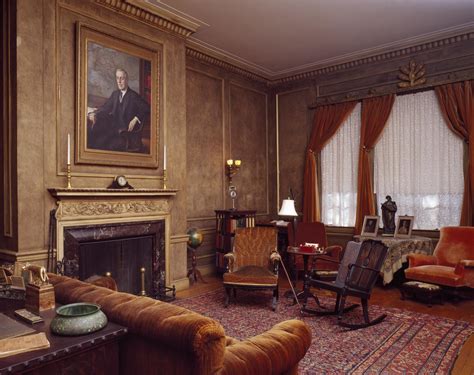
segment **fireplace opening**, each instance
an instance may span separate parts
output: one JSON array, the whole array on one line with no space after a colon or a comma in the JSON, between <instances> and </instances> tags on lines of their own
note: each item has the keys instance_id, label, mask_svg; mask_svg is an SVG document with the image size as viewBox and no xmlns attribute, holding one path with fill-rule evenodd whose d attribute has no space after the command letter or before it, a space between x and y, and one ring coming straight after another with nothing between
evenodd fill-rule
<instances>
[{"instance_id":1,"label":"fireplace opening","mask_svg":"<svg viewBox=\"0 0 474 375\"><path fill-rule=\"evenodd\" d=\"M151 277L153 264L152 261L153 238L149 236L139 237L81 243L79 247L79 279L84 280L95 275L103 275L110 274L116 281L118 290L134 294L141 294L143 290L149 295L153 294ZM142 283L142 267L144 270L143 286Z\"/></svg>"},{"instance_id":2,"label":"fireplace opening","mask_svg":"<svg viewBox=\"0 0 474 375\"><path fill-rule=\"evenodd\" d=\"M168 300L167 292L165 272L166 268L165 237L165 224L164 220L126 223L116 223L93 225L73 226L64 228L64 257L59 263L60 269L64 275L82 280L94 275L103 275L110 273L115 280L120 291L136 294L142 294L143 289L147 295L155 298Z\"/></svg>"}]
</instances>

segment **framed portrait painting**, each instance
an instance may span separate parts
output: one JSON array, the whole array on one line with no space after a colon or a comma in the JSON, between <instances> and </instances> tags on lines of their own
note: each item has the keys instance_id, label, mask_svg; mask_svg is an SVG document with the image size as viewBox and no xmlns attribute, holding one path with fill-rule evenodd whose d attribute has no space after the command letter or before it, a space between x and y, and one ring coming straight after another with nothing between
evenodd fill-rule
<instances>
[{"instance_id":1,"label":"framed portrait painting","mask_svg":"<svg viewBox=\"0 0 474 375\"><path fill-rule=\"evenodd\" d=\"M160 126L161 62L161 50L156 50L108 35L78 22L77 27L77 101L76 162L80 164L95 164L154 168L158 168L158 139Z\"/></svg>"},{"instance_id":2,"label":"framed portrait painting","mask_svg":"<svg viewBox=\"0 0 474 375\"><path fill-rule=\"evenodd\" d=\"M414 216L399 216L397 222L395 233L394 237L401 238L410 238L414 222Z\"/></svg>"},{"instance_id":3,"label":"framed portrait painting","mask_svg":"<svg viewBox=\"0 0 474 375\"><path fill-rule=\"evenodd\" d=\"M374 216L366 215L363 222L361 234L360 236L363 237L376 237L378 232L379 227L380 217L378 216Z\"/></svg>"}]
</instances>

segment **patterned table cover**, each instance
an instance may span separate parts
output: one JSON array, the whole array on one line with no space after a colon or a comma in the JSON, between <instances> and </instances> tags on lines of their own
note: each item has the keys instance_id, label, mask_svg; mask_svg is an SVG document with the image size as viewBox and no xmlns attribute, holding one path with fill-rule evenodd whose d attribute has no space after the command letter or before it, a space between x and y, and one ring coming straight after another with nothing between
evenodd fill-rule
<instances>
[{"instance_id":1,"label":"patterned table cover","mask_svg":"<svg viewBox=\"0 0 474 375\"><path fill-rule=\"evenodd\" d=\"M383 285L387 285L393 280L395 272L402 268L403 263L407 262L407 255L410 253L418 253L431 255L434 249L431 239L427 237L417 236L413 236L409 238L398 238L381 236L373 237L368 237L354 236L358 242L367 239L379 240L388 247L388 252L381 271L383 275Z\"/></svg>"}]
</instances>

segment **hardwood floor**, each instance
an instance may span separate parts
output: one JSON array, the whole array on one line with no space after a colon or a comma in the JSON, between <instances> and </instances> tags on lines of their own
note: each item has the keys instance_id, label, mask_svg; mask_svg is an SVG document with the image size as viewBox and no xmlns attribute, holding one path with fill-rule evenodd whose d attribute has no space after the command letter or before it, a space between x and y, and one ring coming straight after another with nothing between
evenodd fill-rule
<instances>
[{"instance_id":1,"label":"hardwood floor","mask_svg":"<svg viewBox=\"0 0 474 375\"><path fill-rule=\"evenodd\" d=\"M426 304L410 300L401 300L399 289L394 286L389 285L387 286L376 286L372 294L370 303L388 307L394 307L401 308L417 312L435 315L452 319L469 321L474 326L474 299L468 300L457 300L449 299L445 301L443 305L435 304L430 308ZM474 374L474 335L472 335L464 345L451 373L453 375L463 375ZM208 275L204 277L206 283L198 282L193 284L190 288L176 293L178 298L185 298L202 294L217 289L222 288L222 278ZM289 289L289 285L286 279L281 279L280 290L285 290Z\"/></svg>"}]
</instances>

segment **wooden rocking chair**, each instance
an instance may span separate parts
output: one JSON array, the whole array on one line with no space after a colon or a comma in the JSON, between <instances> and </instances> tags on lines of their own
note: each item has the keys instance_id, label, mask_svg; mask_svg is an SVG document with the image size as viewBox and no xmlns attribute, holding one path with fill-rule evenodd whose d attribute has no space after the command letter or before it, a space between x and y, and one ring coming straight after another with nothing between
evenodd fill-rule
<instances>
[{"instance_id":1,"label":"wooden rocking chair","mask_svg":"<svg viewBox=\"0 0 474 375\"><path fill-rule=\"evenodd\" d=\"M373 287L380 273L381 268L386 256L388 249L381 241L367 240L362 243L349 242L340 264L338 274L335 281L324 281L309 277L308 284L313 287L332 291L337 294L334 310L330 311L326 310L317 310L309 309L303 306L302 311L311 314L321 315L338 314L338 325L352 329L359 329L379 323L385 319L386 315L382 315L372 320L369 319L368 303ZM359 324L355 324L343 322L343 313L353 309L359 305L355 304L345 308L345 303L347 296L354 296L361 299L364 319L364 323Z\"/></svg>"}]
</instances>

